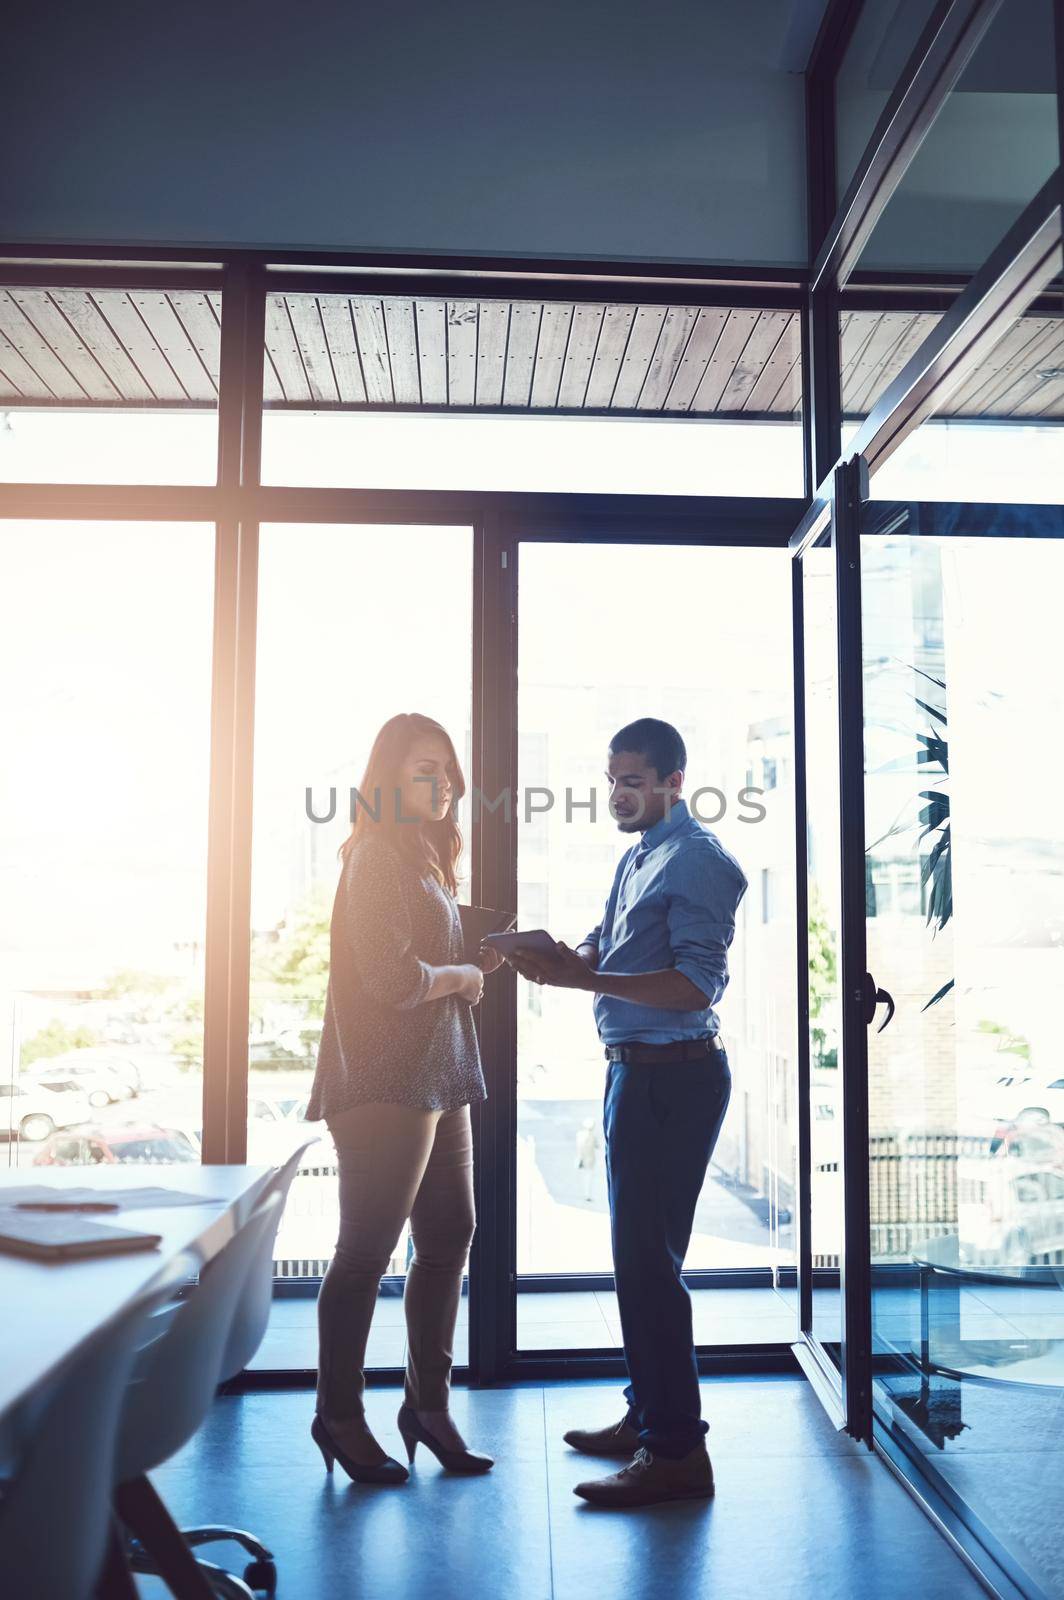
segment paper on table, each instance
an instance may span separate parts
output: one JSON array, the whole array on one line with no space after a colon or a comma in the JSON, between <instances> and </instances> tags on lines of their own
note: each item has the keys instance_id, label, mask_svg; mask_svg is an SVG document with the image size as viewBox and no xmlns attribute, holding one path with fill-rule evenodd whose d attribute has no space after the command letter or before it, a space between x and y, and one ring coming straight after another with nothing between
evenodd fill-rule
<instances>
[{"instance_id":1,"label":"paper on table","mask_svg":"<svg viewBox=\"0 0 1064 1600\"><path fill-rule=\"evenodd\" d=\"M131 1189L82 1186L76 1188L42 1184L9 1188L0 1186L0 1205L7 1208L47 1202L60 1202L67 1206L86 1204L101 1204L115 1205L121 1210L138 1210L190 1205L216 1205L226 1203L223 1199L159 1186Z\"/></svg>"}]
</instances>

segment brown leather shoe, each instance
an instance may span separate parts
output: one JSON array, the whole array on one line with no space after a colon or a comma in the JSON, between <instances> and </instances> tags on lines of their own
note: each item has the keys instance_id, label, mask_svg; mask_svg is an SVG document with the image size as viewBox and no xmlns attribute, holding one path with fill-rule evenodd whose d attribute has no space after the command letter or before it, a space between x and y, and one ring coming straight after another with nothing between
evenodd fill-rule
<instances>
[{"instance_id":1,"label":"brown leather shoe","mask_svg":"<svg viewBox=\"0 0 1064 1600\"><path fill-rule=\"evenodd\" d=\"M700 1444L684 1458L672 1459L653 1455L645 1449L640 1449L626 1467L607 1477L578 1484L573 1492L594 1506L623 1508L645 1506L664 1502L711 1497L715 1493L711 1463L704 1444Z\"/></svg>"},{"instance_id":2,"label":"brown leather shoe","mask_svg":"<svg viewBox=\"0 0 1064 1600\"><path fill-rule=\"evenodd\" d=\"M620 1423L596 1430L572 1429L564 1434L564 1440L575 1450L592 1456L622 1457L630 1460L639 1447L638 1432L628 1424L625 1418Z\"/></svg>"}]
</instances>

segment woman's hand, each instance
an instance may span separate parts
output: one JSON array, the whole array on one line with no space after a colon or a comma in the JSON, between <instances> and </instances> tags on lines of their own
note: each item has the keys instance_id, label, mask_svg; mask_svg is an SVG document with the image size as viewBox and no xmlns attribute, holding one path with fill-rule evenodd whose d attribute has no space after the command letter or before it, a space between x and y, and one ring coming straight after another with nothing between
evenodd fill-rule
<instances>
[{"instance_id":1,"label":"woman's hand","mask_svg":"<svg viewBox=\"0 0 1064 1600\"><path fill-rule=\"evenodd\" d=\"M481 944L479 951L479 963L484 975L489 974L505 963L504 959L500 952L492 946Z\"/></svg>"},{"instance_id":2,"label":"woman's hand","mask_svg":"<svg viewBox=\"0 0 1064 1600\"><path fill-rule=\"evenodd\" d=\"M484 973L480 967L474 964L462 964L456 969L461 975L461 981L457 992L460 998L465 999L471 1005L476 1005L480 1001L483 989Z\"/></svg>"}]
</instances>

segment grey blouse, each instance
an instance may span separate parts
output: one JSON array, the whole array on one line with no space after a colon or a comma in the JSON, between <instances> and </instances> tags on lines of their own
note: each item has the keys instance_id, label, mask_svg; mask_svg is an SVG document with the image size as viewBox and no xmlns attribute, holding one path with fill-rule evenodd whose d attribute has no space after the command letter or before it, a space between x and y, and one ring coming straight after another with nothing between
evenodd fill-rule
<instances>
[{"instance_id":1,"label":"grey blouse","mask_svg":"<svg viewBox=\"0 0 1064 1600\"><path fill-rule=\"evenodd\" d=\"M422 1003L430 981L429 967L463 963L465 958L457 901L430 876L424 876L380 833L369 831L355 842L344 862L332 911L330 967L323 1030L306 1118L316 1121L364 1103L396 1103L447 1112L487 1097L470 1004L455 994Z\"/></svg>"}]
</instances>

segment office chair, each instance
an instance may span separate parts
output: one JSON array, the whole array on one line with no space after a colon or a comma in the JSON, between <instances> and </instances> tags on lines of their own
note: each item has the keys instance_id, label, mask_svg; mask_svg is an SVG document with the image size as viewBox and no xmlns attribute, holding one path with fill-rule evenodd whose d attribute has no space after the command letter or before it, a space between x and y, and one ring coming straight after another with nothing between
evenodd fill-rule
<instances>
[{"instance_id":1,"label":"office chair","mask_svg":"<svg viewBox=\"0 0 1064 1600\"><path fill-rule=\"evenodd\" d=\"M258 1350L268 1326L273 1294L273 1247L277 1229L262 1241L258 1257L250 1272L233 1320L222 1369L222 1381L229 1381L242 1373ZM203 1525L181 1531L187 1543L194 1548L216 1541L231 1541L240 1545L252 1558L244 1572L244 1581L251 1587L272 1595L276 1585L276 1569L273 1553L248 1531L222 1525ZM267 1192L279 1195L282 1203L278 1224L303 1155L315 1141L306 1139L290 1156L274 1177Z\"/></svg>"},{"instance_id":2,"label":"office chair","mask_svg":"<svg viewBox=\"0 0 1064 1600\"><path fill-rule=\"evenodd\" d=\"M4 1592L37 1600L88 1600L94 1592L109 1544L112 1475L124 1393L150 1313L172 1294L179 1274L169 1274L141 1294L128 1309L97 1332L69 1369L58 1378L35 1410L31 1435L13 1477L0 1486L0 1543Z\"/></svg>"},{"instance_id":3,"label":"office chair","mask_svg":"<svg viewBox=\"0 0 1064 1600\"><path fill-rule=\"evenodd\" d=\"M274 1225L263 1233L234 1312L220 1371L219 1382L226 1382L242 1373L258 1349L267 1328L272 1304L274 1243L287 1198L302 1157L313 1141L307 1140L297 1148L270 1181L264 1197L277 1196L280 1202ZM273 1594L277 1580L274 1556L269 1548L247 1530L222 1525L204 1525L180 1530L186 1545L193 1549L212 1542L230 1541L240 1545L251 1558L244 1570L243 1581L251 1589ZM145 1552L135 1551L134 1562L147 1560ZM204 1277L209 1277L217 1263L211 1262L204 1270ZM214 1573L223 1570L206 1563L200 1563ZM149 1571L149 1566L137 1565L136 1570Z\"/></svg>"},{"instance_id":4,"label":"office chair","mask_svg":"<svg viewBox=\"0 0 1064 1600\"><path fill-rule=\"evenodd\" d=\"M161 1329L138 1353L121 1418L115 1455L114 1504L117 1514L134 1537L127 1554L133 1571L158 1573L180 1600L208 1600L217 1594L231 1600L254 1600L252 1588L235 1576L195 1557L146 1475L181 1449L196 1433L213 1403L233 1322L251 1270L261 1262L264 1238L272 1242L284 1201L272 1188L232 1239L203 1271L190 1295L159 1320Z\"/></svg>"}]
</instances>

